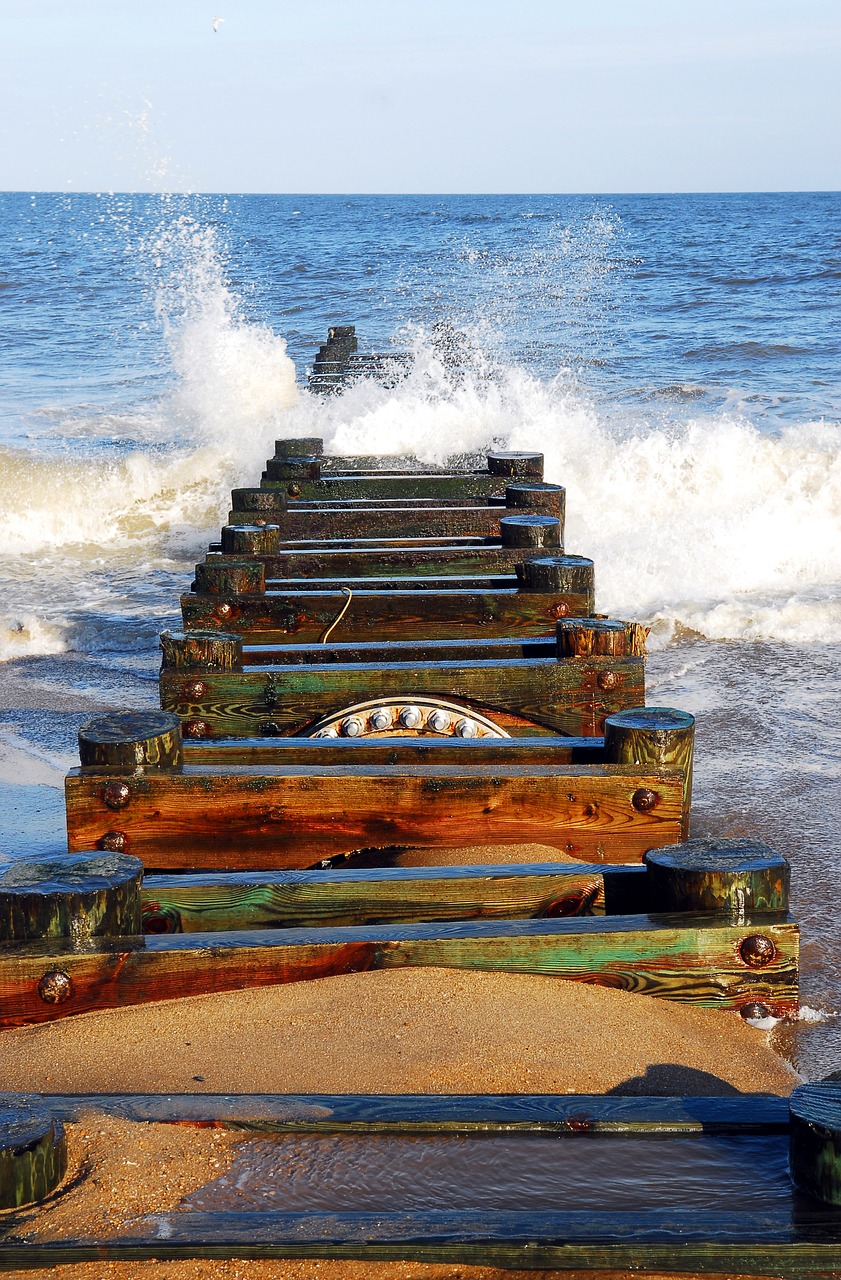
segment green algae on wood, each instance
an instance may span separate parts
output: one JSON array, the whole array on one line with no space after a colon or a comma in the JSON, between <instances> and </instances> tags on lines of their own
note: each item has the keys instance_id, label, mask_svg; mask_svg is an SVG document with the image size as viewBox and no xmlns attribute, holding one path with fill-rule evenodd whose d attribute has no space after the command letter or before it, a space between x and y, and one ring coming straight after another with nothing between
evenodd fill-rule
<instances>
[{"instance_id":1,"label":"green algae on wood","mask_svg":"<svg viewBox=\"0 0 841 1280\"><path fill-rule=\"evenodd\" d=\"M140 931L141 913L140 888L144 866L137 858L113 852L58 853L47 858L19 861L0 867L0 943L46 938L70 938L79 944L92 937L135 935Z\"/></svg>"},{"instance_id":2,"label":"green algae on wood","mask_svg":"<svg viewBox=\"0 0 841 1280\"><path fill-rule=\"evenodd\" d=\"M648 869L651 911L685 911L724 913L738 918L748 912L787 913L789 906L790 867L785 858L765 844L749 839L706 838L693 840L647 852L644 860Z\"/></svg>"},{"instance_id":3,"label":"green algae on wood","mask_svg":"<svg viewBox=\"0 0 841 1280\"><path fill-rule=\"evenodd\" d=\"M46 1109L20 1102L15 1105L0 1104L0 1210L16 1209L45 1199L58 1187L65 1175L67 1166L67 1147L63 1126Z\"/></svg>"}]
</instances>

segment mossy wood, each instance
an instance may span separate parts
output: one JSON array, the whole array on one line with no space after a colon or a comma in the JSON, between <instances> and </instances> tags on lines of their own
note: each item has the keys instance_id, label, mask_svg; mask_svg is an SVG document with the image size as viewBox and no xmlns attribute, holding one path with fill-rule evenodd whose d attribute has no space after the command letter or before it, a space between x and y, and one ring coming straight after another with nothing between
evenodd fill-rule
<instances>
[{"instance_id":1,"label":"mossy wood","mask_svg":"<svg viewBox=\"0 0 841 1280\"><path fill-rule=\"evenodd\" d=\"M412 639L378 642L333 641L332 635L327 642L273 644L258 642L244 644L241 636L231 637L238 643L238 656L232 665L215 667L220 670L235 670L252 667L398 662L430 663L443 661L460 663L476 661L558 658L555 640L549 636L530 637L458 638L418 641ZM198 672L206 665L213 670L213 662L193 661L191 646L183 641L185 637L223 635L226 633L170 631L162 634L171 638L170 653L164 645L164 667L196 668Z\"/></svg>"},{"instance_id":2,"label":"mossy wood","mask_svg":"<svg viewBox=\"0 0 841 1280\"><path fill-rule=\"evenodd\" d=\"M680 838L687 839L689 835L690 809L692 785L695 721L693 715L670 708L641 707L612 714L604 721L606 757L619 763L663 769L680 768L685 778L685 827Z\"/></svg>"},{"instance_id":3,"label":"mossy wood","mask_svg":"<svg viewBox=\"0 0 841 1280\"><path fill-rule=\"evenodd\" d=\"M603 738L546 734L537 737L473 738L420 736L320 737L204 738L184 741L184 760L187 765L219 765L231 767L291 764L332 766L373 764L381 767L424 764L451 765L470 763L487 769L529 764L564 766L570 764L604 764Z\"/></svg>"},{"instance_id":4,"label":"mossy wood","mask_svg":"<svg viewBox=\"0 0 841 1280\"><path fill-rule=\"evenodd\" d=\"M141 885L143 866L139 859L117 853L93 851L70 854L56 854L49 857L16 862L0 867L0 943L45 938L69 938L79 943L91 937L137 934L141 928Z\"/></svg>"},{"instance_id":5,"label":"mossy wood","mask_svg":"<svg viewBox=\"0 0 841 1280\"><path fill-rule=\"evenodd\" d=\"M122 848L155 869L220 869L305 868L327 858L367 848L402 846L445 848L516 842L546 844L583 861L618 863L640 860L645 850L678 841L683 819L683 779L680 773L644 774L632 768L598 765L547 767L524 765L486 771L481 765L376 767L265 766L258 770L190 766L182 774L163 772L120 781L119 797L107 775L72 769L64 782L70 851L102 847L118 835Z\"/></svg>"},{"instance_id":6,"label":"mossy wood","mask_svg":"<svg viewBox=\"0 0 841 1280\"><path fill-rule=\"evenodd\" d=\"M54 943L9 944L0 954L0 1026L18 1026L105 1008L380 969L435 967L537 974L596 984L720 1010L740 1010L761 1001L776 1017L797 1016L798 927L793 922L750 917L741 926L715 916L633 916L378 925L347 928L291 929L202 934L172 934L101 942L95 947L63 950ZM760 931L773 944L773 957L760 972L749 967L738 956L743 939ZM43 1001L39 992L46 975L62 973L69 992L60 1005Z\"/></svg>"},{"instance_id":7,"label":"mossy wood","mask_svg":"<svg viewBox=\"0 0 841 1280\"><path fill-rule=\"evenodd\" d=\"M58 1187L65 1175L67 1166L67 1147L63 1125L47 1109L40 1107L31 1099L0 1101L0 1210L14 1209L46 1199Z\"/></svg>"},{"instance_id":8,"label":"mossy wood","mask_svg":"<svg viewBox=\"0 0 841 1280\"><path fill-rule=\"evenodd\" d=\"M690 840L677 845L650 851L645 857L649 877L652 911L704 911L725 913L739 919L747 912L786 913L789 906L790 869L784 857L764 844L748 839L722 839L709 838Z\"/></svg>"},{"instance_id":9,"label":"mossy wood","mask_svg":"<svg viewBox=\"0 0 841 1280\"><path fill-rule=\"evenodd\" d=\"M557 656L559 660L598 657L645 657L648 630L639 623L597 618L563 618L556 623Z\"/></svg>"},{"instance_id":10,"label":"mossy wood","mask_svg":"<svg viewBox=\"0 0 841 1280\"><path fill-rule=\"evenodd\" d=\"M375 577L398 579L407 576L514 574L516 564L532 556L545 554L543 547L503 546L499 544L489 544L466 547L462 545L374 547L370 550L347 550L341 547L333 547L308 550L283 550L263 556L267 581L279 578L336 579Z\"/></svg>"},{"instance_id":11,"label":"mossy wood","mask_svg":"<svg viewBox=\"0 0 841 1280\"><path fill-rule=\"evenodd\" d=\"M273 593L290 593L298 591L339 591L346 587L352 589L355 595L365 592L422 591L426 592L461 591L481 592L490 591L515 591L519 584L515 573L484 573L481 566L476 572L465 575L451 574L408 574L391 578L376 575L356 578L342 576L324 579L298 578L266 578L265 589Z\"/></svg>"},{"instance_id":12,"label":"mossy wood","mask_svg":"<svg viewBox=\"0 0 841 1280\"><path fill-rule=\"evenodd\" d=\"M165 711L107 713L87 721L78 732L80 759L82 765L129 769L141 773L150 768L179 768L182 761L182 745L180 724L178 718Z\"/></svg>"},{"instance_id":13,"label":"mossy wood","mask_svg":"<svg viewBox=\"0 0 841 1280\"><path fill-rule=\"evenodd\" d=\"M841 1080L831 1077L823 1081L802 1085L795 1089L790 1099L790 1169L792 1178L796 1186L817 1200L841 1208Z\"/></svg>"},{"instance_id":14,"label":"mossy wood","mask_svg":"<svg viewBox=\"0 0 841 1280\"><path fill-rule=\"evenodd\" d=\"M437 639L447 635L466 637L542 635L554 630L558 617L590 614L593 606L593 593L528 591L403 591L357 591L334 634L335 638L378 641L394 639ZM271 643L315 641L336 621L348 598L341 592L313 591L246 595L186 594L180 598L185 630L223 630Z\"/></svg>"},{"instance_id":15,"label":"mossy wood","mask_svg":"<svg viewBox=\"0 0 841 1280\"><path fill-rule=\"evenodd\" d=\"M249 873L210 875L147 876L143 891L143 932L155 934L348 925L456 919L562 917L586 914L605 914L605 874L601 866L571 867L550 863L520 865L485 865L460 867L299 871L269 874ZM637 866L614 870L608 877L645 881L646 871Z\"/></svg>"},{"instance_id":16,"label":"mossy wood","mask_svg":"<svg viewBox=\"0 0 841 1280\"><path fill-rule=\"evenodd\" d=\"M575 1141L597 1135L615 1137L649 1137L658 1142L679 1136L730 1135L787 1135L789 1130L789 1100L769 1094L670 1097L666 1096L554 1094L245 1094L77 1094L37 1095L0 1093L0 1107L36 1106L64 1125L94 1114L140 1123L169 1123L261 1133L398 1135L545 1134Z\"/></svg>"},{"instance_id":17,"label":"mossy wood","mask_svg":"<svg viewBox=\"0 0 841 1280\"><path fill-rule=\"evenodd\" d=\"M496 712L505 712L561 733L582 736L599 733L608 714L645 701L643 659L595 659L589 662L561 663L551 658L540 660L481 661L470 663L439 662L430 664L400 663L295 666L263 669L249 667L240 672L190 672L163 670L160 679L161 705L190 725L198 719L204 725L203 736L253 736L266 732L265 725L271 722L273 734L301 733L322 716L367 699L405 700L421 694L444 697L482 710L492 718ZM535 733L526 726L508 732Z\"/></svg>"},{"instance_id":18,"label":"mossy wood","mask_svg":"<svg viewBox=\"0 0 841 1280\"><path fill-rule=\"evenodd\" d=\"M265 519L279 525L281 545L302 541L330 541L338 544L348 539L401 540L423 538L434 538L447 541L455 537L500 538L500 520L508 513L504 505L438 506L431 504L409 508L396 508L372 506L297 508L292 504L287 511L273 509L265 511ZM251 523L255 513L234 509L229 512L228 523L234 525Z\"/></svg>"}]
</instances>

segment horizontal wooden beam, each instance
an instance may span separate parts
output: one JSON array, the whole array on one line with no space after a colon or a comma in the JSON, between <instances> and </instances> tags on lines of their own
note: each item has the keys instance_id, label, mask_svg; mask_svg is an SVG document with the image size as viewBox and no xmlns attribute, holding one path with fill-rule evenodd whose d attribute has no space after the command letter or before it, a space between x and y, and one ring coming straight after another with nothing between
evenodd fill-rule
<instances>
[{"instance_id":1,"label":"horizontal wooden beam","mask_svg":"<svg viewBox=\"0 0 841 1280\"><path fill-rule=\"evenodd\" d=\"M73 769L65 779L69 850L118 848L141 859L148 868L216 869L302 868L362 848L404 846L449 848L476 844L543 843L585 861L619 863L639 860L647 849L680 841L684 819L682 773L642 773L633 766L581 765L562 768L521 766L490 772L480 766L406 766L398 771L367 766L320 769L314 766L266 766L258 770L187 766L183 773L154 772L124 777Z\"/></svg>"},{"instance_id":2,"label":"horizontal wooden beam","mask_svg":"<svg viewBox=\"0 0 841 1280\"><path fill-rule=\"evenodd\" d=\"M88 946L59 942L7 944L0 951L0 1026L20 1026L98 1009L380 969L437 967L539 974L601 985L727 1011L750 1009L759 1001L777 1017L796 1016L799 931L794 921L748 916L740 925L723 918L682 914L665 916L579 917L544 920L445 922L426 924L183 934L92 941ZM760 935L769 943L770 954L759 970L740 958L745 940ZM63 997L58 1001L44 999L45 982L61 973Z\"/></svg>"},{"instance_id":3,"label":"horizontal wooden beam","mask_svg":"<svg viewBox=\"0 0 841 1280\"><path fill-rule=\"evenodd\" d=\"M430 503L413 507L361 506L310 507L293 505L287 510L266 510L263 517L279 524L281 544L305 540L329 540L338 544L347 539L406 539L433 538L448 541L454 536L478 538L500 537L500 519L509 513L503 504L458 506L454 505L439 506ZM232 508L228 516L229 524L242 524L254 519L254 511Z\"/></svg>"},{"instance_id":4,"label":"horizontal wooden beam","mask_svg":"<svg viewBox=\"0 0 841 1280\"><path fill-rule=\"evenodd\" d=\"M606 764L602 737L547 736L496 738L382 737L350 738L344 737L315 738L287 737L187 739L184 743L184 762L189 765L215 765L231 767L293 764L322 766L373 765L381 767L425 764L446 765L475 764L487 768L530 765Z\"/></svg>"}]
</instances>

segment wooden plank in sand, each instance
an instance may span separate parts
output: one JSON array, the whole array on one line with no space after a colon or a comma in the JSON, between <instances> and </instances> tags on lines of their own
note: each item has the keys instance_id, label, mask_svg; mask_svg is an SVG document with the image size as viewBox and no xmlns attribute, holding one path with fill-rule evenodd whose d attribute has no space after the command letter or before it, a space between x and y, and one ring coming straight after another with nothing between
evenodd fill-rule
<instances>
[{"instance_id":1,"label":"wooden plank in sand","mask_svg":"<svg viewBox=\"0 0 841 1280\"><path fill-rule=\"evenodd\" d=\"M98 940L85 947L55 941L7 944L0 953L0 1026L20 1026L98 1009L380 969L426 966L538 974L601 985L721 1010L752 1011L759 1003L775 1017L796 1017L799 929L789 918L747 917L739 924L724 917L672 915L457 922L163 935ZM763 961L757 969L742 954L758 937L763 941ZM46 999L43 991L56 985L56 975L62 975L62 999Z\"/></svg>"}]
</instances>

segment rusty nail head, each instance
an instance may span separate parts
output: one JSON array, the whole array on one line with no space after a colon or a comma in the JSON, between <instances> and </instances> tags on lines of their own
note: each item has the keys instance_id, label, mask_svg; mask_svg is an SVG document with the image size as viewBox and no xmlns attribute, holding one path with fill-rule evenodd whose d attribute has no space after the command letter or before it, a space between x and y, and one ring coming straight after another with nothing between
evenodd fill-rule
<instances>
[{"instance_id":1,"label":"rusty nail head","mask_svg":"<svg viewBox=\"0 0 841 1280\"><path fill-rule=\"evenodd\" d=\"M43 975L38 985L38 993L43 1002L50 1004L63 1004L73 996L73 983L68 974L60 970L52 970Z\"/></svg>"},{"instance_id":2,"label":"rusty nail head","mask_svg":"<svg viewBox=\"0 0 841 1280\"><path fill-rule=\"evenodd\" d=\"M268 522L263 518L262 517L254 519L254 524L258 526L263 526Z\"/></svg>"},{"instance_id":3,"label":"rusty nail head","mask_svg":"<svg viewBox=\"0 0 841 1280\"><path fill-rule=\"evenodd\" d=\"M648 812L654 809L660 799L659 794L647 788L640 788L632 795L632 806L640 812Z\"/></svg>"},{"instance_id":4,"label":"rusty nail head","mask_svg":"<svg viewBox=\"0 0 841 1280\"><path fill-rule=\"evenodd\" d=\"M208 732L208 724L202 720L188 720L183 723L182 729L184 736L191 738L200 738L206 736Z\"/></svg>"},{"instance_id":5,"label":"rusty nail head","mask_svg":"<svg viewBox=\"0 0 841 1280\"><path fill-rule=\"evenodd\" d=\"M773 962L777 953L773 940L763 935L750 935L742 941L739 947L739 954L742 960L749 968L761 968Z\"/></svg>"},{"instance_id":6,"label":"rusty nail head","mask_svg":"<svg viewBox=\"0 0 841 1280\"><path fill-rule=\"evenodd\" d=\"M102 797L106 806L113 810L123 809L129 802L131 798L131 787L124 781L112 781L105 786L102 793Z\"/></svg>"},{"instance_id":7,"label":"rusty nail head","mask_svg":"<svg viewBox=\"0 0 841 1280\"><path fill-rule=\"evenodd\" d=\"M169 911L157 909L144 912L142 919L142 928L144 933L156 935L177 932L177 917Z\"/></svg>"},{"instance_id":8,"label":"rusty nail head","mask_svg":"<svg viewBox=\"0 0 841 1280\"><path fill-rule=\"evenodd\" d=\"M103 851L124 852L126 848L127 842L125 834L119 831L108 831L102 836L98 842L98 848Z\"/></svg>"},{"instance_id":9,"label":"rusty nail head","mask_svg":"<svg viewBox=\"0 0 841 1280\"><path fill-rule=\"evenodd\" d=\"M288 486L288 495L294 498L299 496L301 492L300 485L293 483Z\"/></svg>"},{"instance_id":10,"label":"rusty nail head","mask_svg":"<svg viewBox=\"0 0 841 1280\"><path fill-rule=\"evenodd\" d=\"M228 603L223 603L218 606L217 613L223 617L227 617L231 612L231 607Z\"/></svg>"},{"instance_id":11,"label":"rusty nail head","mask_svg":"<svg viewBox=\"0 0 841 1280\"><path fill-rule=\"evenodd\" d=\"M191 681L184 684L181 691L185 700L189 702L196 702L202 699L205 695L207 691L206 685L201 681Z\"/></svg>"},{"instance_id":12,"label":"rusty nail head","mask_svg":"<svg viewBox=\"0 0 841 1280\"><path fill-rule=\"evenodd\" d=\"M551 615L555 617L556 619L568 616L569 612L569 606L563 602L555 606L551 611Z\"/></svg>"},{"instance_id":13,"label":"rusty nail head","mask_svg":"<svg viewBox=\"0 0 841 1280\"><path fill-rule=\"evenodd\" d=\"M618 684L619 678L615 671L605 671L598 674L597 682L600 688L604 690L613 690Z\"/></svg>"}]
</instances>

